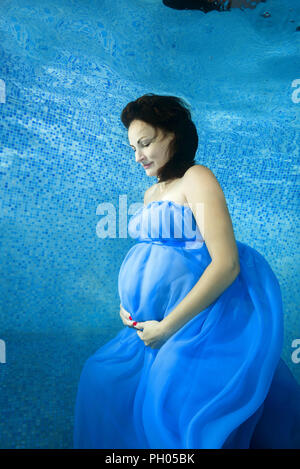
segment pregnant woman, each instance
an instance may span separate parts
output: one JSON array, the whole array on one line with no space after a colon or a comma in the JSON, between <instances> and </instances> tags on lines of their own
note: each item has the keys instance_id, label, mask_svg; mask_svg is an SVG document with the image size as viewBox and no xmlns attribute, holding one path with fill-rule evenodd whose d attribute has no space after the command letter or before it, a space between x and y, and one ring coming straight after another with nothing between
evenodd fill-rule
<instances>
[{"instance_id":1,"label":"pregnant woman","mask_svg":"<svg viewBox=\"0 0 300 469\"><path fill-rule=\"evenodd\" d=\"M74 448L136 449L277 448L300 448L300 387L280 356L283 343L283 308L279 283L266 259L253 248L235 239L232 225L223 192L212 171L203 165L195 164L198 136L187 105L181 98L148 94L126 105L120 118L128 131L128 138L138 164L142 165L148 176L156 177L158 181L145 192L143 205L131 217L128 227L129 233L136 241L123 260L118 279L121 318L125 327L112 339L86 360L80 377L75 409Z\"/></svg>"}]
</instances>

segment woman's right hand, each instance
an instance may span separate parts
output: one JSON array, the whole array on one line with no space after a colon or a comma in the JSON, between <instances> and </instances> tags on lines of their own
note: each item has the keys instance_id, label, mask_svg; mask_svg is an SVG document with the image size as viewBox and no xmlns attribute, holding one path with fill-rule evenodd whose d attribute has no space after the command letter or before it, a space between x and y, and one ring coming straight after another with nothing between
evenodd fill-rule
<instances>
[{"instance_id":1,"label":"woman's right hand","mask_svg":"<svg viewBox=\"0 0 300 469\"><path fill-rule=\"evenodd\" d=\"M133 321L129 313L125 310L121 304L120 305L120 316L122 321L124 325L129 327L134 328L136 329L135 324L136 326L136 322Z\"/></svg>"}]
</instances>

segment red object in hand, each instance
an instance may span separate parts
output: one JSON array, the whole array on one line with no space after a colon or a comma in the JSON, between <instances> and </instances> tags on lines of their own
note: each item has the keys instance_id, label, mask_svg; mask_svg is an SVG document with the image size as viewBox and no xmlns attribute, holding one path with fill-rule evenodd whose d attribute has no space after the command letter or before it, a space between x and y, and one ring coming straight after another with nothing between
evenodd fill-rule
<instances>
[{"instance_id":1,"label":"red object in hand","mask_svg":"<svg viewBox=\"0 0 300 469\"><path fill-rule=\"evenodd\" d=\"M132 318L133 317L129 316L129 319L132 320Z\"/></svg>"},{"instance_id":2,"label":"red object in hand","mask_svg":"<svg viewBox=\"0 0 300 469\"><path fill-rule=\"evenodd\" d=\"M133 322L133 326L135 326L137 323L138 322Z\"/></svg>"}]
</instances>

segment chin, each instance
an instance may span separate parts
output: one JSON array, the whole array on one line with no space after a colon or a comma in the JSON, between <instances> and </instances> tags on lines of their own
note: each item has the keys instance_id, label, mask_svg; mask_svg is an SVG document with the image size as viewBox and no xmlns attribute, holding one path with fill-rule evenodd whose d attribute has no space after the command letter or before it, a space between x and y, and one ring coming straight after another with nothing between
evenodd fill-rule
<instances>
[{"instance_id":1,"label":"chin","mask_svg":"<svg viewBox=\"0 0 300 469\"><path fill-rule=\"evenodd\" d=\"M156 170L152 168L149 168L149 169L145 171L147 175L155 176L154 175L156 174Z\"/></svg>"}]
</instances>

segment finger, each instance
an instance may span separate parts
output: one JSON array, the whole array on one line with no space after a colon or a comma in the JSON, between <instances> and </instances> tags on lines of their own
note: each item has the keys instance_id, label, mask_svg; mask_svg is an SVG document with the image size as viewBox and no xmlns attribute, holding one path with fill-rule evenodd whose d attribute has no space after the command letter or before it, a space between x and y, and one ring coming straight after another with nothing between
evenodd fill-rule
<instances>
[{"instance_id":1,"label":"finger","mask_svg":"<svg viewBox=\"0 0 300 469\"><path fill-rule=\"evenodd\" d=\"M122 321L124 325L132 328L133 326L133 321L131 320L126 319L126 318L120 311L120 316Z\"/></svg>"},{"instance_id":2,"label":"finger","mask_svg":"<svg viewBox=\"0 0 300 469\"><path fill-rule=\"evenodd\" d=\"M120 312L125 319L128 319L132 321L132 319L130 313L126 311L123 307L120 307Z\"/></svg>"},{"instance_id":3,"label":"finger","mask_svg":"<svg viewBox=\"0 0 300 469\"><path fill-rule=\"evenodd\" d=\"M128 321L129 321L122 311L120 309L120 316L124 324L128 325Z\"/></svg>"},{"instance_id":4,"label":"finger","mask_svg":"<svg viewBox=\"0 0 300 469\"><path fill-rule=\"evenodd\" d=\"M121 309L120 311L120 315L123 319L128 321L129 320L128 316L124 314L124 311L123 313Z\"/></svg>"},{"instance_id":5,"label":"finger","mask_svg":"<svg viewBox=\"0 0 300 469\"><path fill-rule=\"evenodd\" d=\"M131 320L129 320L123 316L122 315L122 320L124 323L125 324L128 326L132 326L133 325L133 321Z\"/></svg>"},{"instance_id":6,"label":"finger","mask_svg":"<svg viewBox=\"0 0 300 469\"><path fill-rule=\"evenodd\" d=\"M127 326L132 327L132 321L129 321L124 318L122 318L122 320L123 324Z\"/></svg>"},{"instance_id":7,"label":"finger","mask_svg":"<svg viewBox=\"0 0 300 469\"><path fill-rule=\"evenodd\" d=\"M125 319L123 319L124 324L127 326L132 327L130 328L135 328L134 324L133 326L134 321Z\"/></svg>"},{"instance_id":8,"label":"finger","mask_svg":"<svg viewBox=\"0 0 300 469\"><path fill-rule=\"evenodd\" d=\"M120 317L124 325L129 325L129 322L124 315L124 314L121 313L121 310L120 313Z\"/></svg>"},{"instance_id":9,"label":"finger","mask_svg":"<svg viewBox=\"0 0 300 469\"><path fill-rule=\"evenodd\" d=\"M136 329L143 330L144 328L143 323L139 322L136 322L134 326Z\"/></svg>"}]
</instances>

